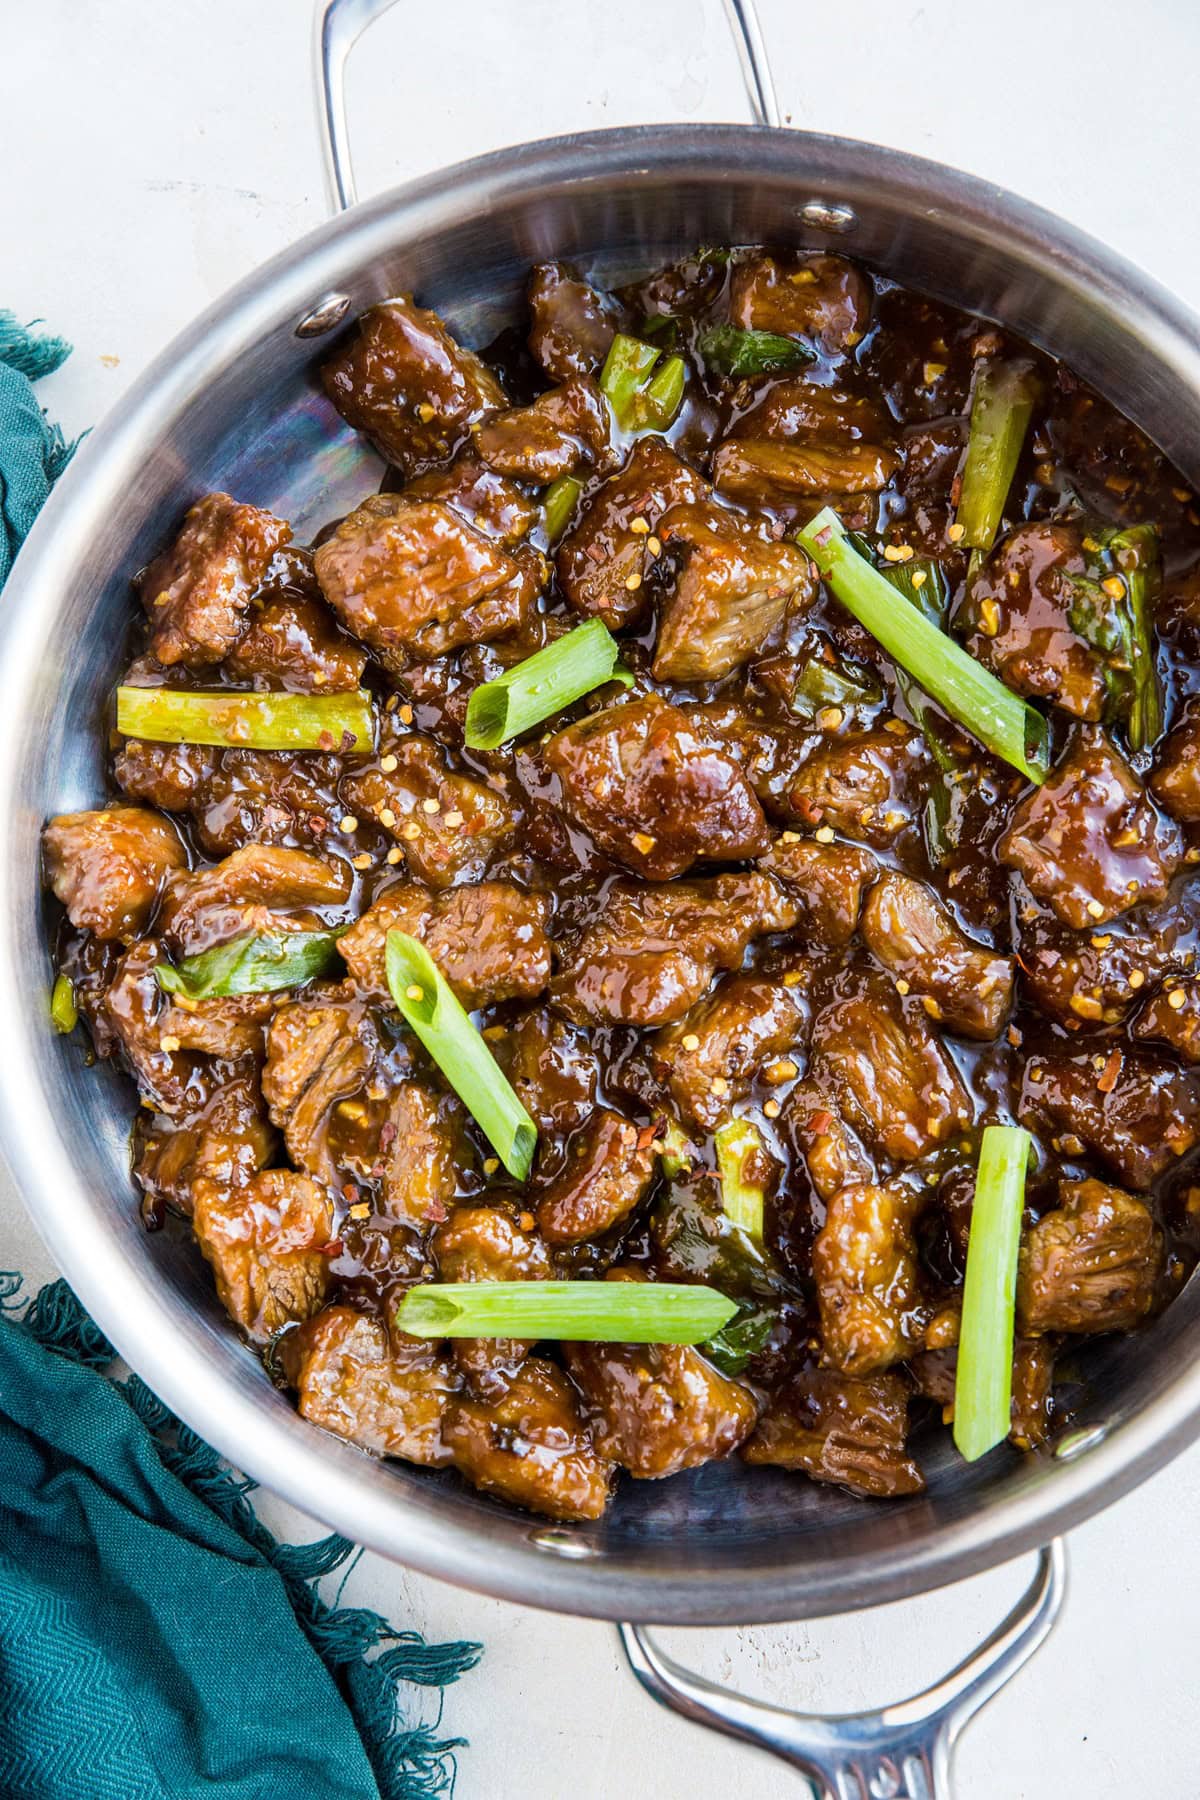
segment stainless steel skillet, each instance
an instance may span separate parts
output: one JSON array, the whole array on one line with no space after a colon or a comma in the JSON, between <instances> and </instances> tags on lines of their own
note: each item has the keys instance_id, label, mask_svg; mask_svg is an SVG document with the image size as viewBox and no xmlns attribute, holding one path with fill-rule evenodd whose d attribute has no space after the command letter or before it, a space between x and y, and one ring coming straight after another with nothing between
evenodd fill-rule
<instances>
[{"instance_id":1,"label":"stainless steel skillet","mask_svg":"<svg viewBox=\"0 0 1200 1800\"><path fill-rule=\"evenodd\" d=\"M758 127L710 126L603 133L520 147L408 185L337 218L246 280L178 339L87 442L20 557L0 611L0 828L7 853L0 864L0 1012L7 1029L0 1144L59 1265L134 1366L198 1430L267 1485L375 1548L425 1571L515 1600L601 1616L709 1623L802 1617L907 1596L1039 1546L1143 1478L1196 1435L1200 1414L1196 1297L1186 1293L1146 1335L1096 1350L1088 1408L1075 1437L1044 1463L1001 1452L976 1469L960 1464L947 1444L925 1452L929 1494L885 1508L765 1472L713 1466L665 1486L628 1483L611 1520L596 1528L550 1528L461 1490L452 1478L374 1462L306 1427L230 1332L186 1243L144 1237L129 1198L126 1139L132 1100L123 1083L47 1032L45 930L37 895L37 834L45 814L95 797L101 781L100 709L119 665L129 608L128 579L196 493L220 485L289 516L301 536L376 485L379 465L329 411L310 380L321 332L388 291L412 287L475 343L515 316L527 264L546 255L578 256L604 274L653 264L704 241L771 240L843 248L908 283L1000 319L1070 362L1151 433L1191 479L1200 481L1200 328L1186 310L1112 253L1031 205L954 171L867 145ZM338 57L378 3L324 8L325 95L340 94ZM886 1734L902 1725L919 1759L896 1777L913 1785L936 1760L917 1730L917 1712L855 1729L876 1770ZM1025 1638L1012 1626L1008 1653L1029 1649L1060 1589L1048 1560ZM800 1732L750 1713L738 1729L760 1735ZM634 1643L646 1680L680 1682L673 1676ZM770 84L747 50L767 118ZM330 141L344 150L344 119L336 115ZM717 1701L692 1691L692 1710Z\"/></svg>"}]
</instances>

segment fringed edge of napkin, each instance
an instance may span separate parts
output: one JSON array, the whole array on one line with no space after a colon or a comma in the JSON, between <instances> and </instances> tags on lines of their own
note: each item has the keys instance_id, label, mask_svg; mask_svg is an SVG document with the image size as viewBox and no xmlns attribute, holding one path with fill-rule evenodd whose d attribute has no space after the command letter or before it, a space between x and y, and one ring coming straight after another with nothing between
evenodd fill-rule
<instances>
[{"instance_id":1,"label":"fringed edge of napkin","mask_svg":"<svg viewBox=\"0 0 1200 1800\"><path fill-rule=\"evenodd\" d=\"M396 1686L400 1681L443 1689L478 1664L483 1646L468 1640L431 1645L416 1631L397 1631L378 1612L328 1604L318 1593L318 1581L351 1564L361 1552L339 1533L299 1546L281 1542L258 1520L248 1497L258 1484L233 1472L217 1453L172 1413L136 1374L110 1381L149 1431L162 1463L279 1573L299 1625L347 1699L384 1800L438 1800L452 1792L457 1768L453 1752L467 1740L437 1737L441 1714L435 1723L409 1726L402 1716ZM104 1375L119 1355L63 1279L46 1285L33 1298L22 1298L20 1273L0 1271L0 1309L51 1351Z\"/></svg>"}]
</instances>

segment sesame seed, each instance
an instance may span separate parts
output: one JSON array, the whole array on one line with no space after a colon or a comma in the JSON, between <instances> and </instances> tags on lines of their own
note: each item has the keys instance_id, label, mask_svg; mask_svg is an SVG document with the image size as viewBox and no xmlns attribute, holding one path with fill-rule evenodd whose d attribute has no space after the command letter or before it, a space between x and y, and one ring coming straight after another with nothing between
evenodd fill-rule
<instances>
[{"instance_id":1,"label":"sesame seed","mask_svg":"<svg viewBox=\"0 0 1200 1800\"><path fill-rule=\"evenodd\" d=\"M912 572L911 581L913 588L917 590L924 586L928 578L926 570L918 568Z\"/></svg>"},{"instance_id":2,"label":"sesame seed","mask_svg":"<svg viewBox=\"0 0 1200 1800\"><path fill-rule=\"evenodd\" d=\"M414 983L408 985L405 990L405 997L415 1002L421 1001L424 997L424 991L420 985Z\"/></svg>"},{"instance_id":3,"label":"sesame seed","mask_svg":"<svg viewBox=\"0 0 1200 1800\"><path fill-rule=\"evenodd\" d=\"M428 816L437 815L440 811L440 803L435 799L431 797L427 797L422 802L422 809Z\"/></svg>"},{"instance_id":4,"label":"sesame seed","mask_svg":"<svg viewBox=\"0 0 1200 1800\"><path fill-rule=\"evenodd\" d=\"M640 572L634 570L625 580L624 585L627 590L632 591L639 589L642 584L642 576Z\"/></svg>"},{"instance_id":5,"label":"sesame seed","mask_svg":"<svg viewBox=\"0 0 1200 1800\"><path fill-rule=\"evenodd\" d=\"M779 842L787 844L792 844L800 841L800 834L792 830L786 830L782 833Z\"/></svg>"},{"instance_id":6,"label":"sesame seed","mask_svg":"<svg viewBox=\"0 0 1200 1800\"><path fill-rule=\"evenodd\" d=\"M902 996L906 996L910 991L910 984L905 978L901 977L895 980L895 985L896 989Z\"/></svg>"},{"instance_id":7,"label":"sesame seed","mask_svg":"<svg viewBox=\"0 0 1200 1800\"><path fill-rule=\"evenodd\" d=\"M654 849L658 840L654 836L643 831L639 831L632 834L631 842L636 850L643 856L649 855Z\"/></svg>"},{"instance_id":8,"label":"sesame seed","mask_svg":"<svg viewBox=\"0 0 1200 1800\"><path fill-rule=\"evenodd\" d=\"M359 824L357 817L352 814L344 814L339 821L339 829L347 835L351 835L357 831Z\"/></svg>"},{"instance_id":9,"label":"sesame seed","mask_svg":"<svg viewBox=\"0 0 1200 1800\"><path fill-rule=\"evenodd\" d=\"M1036 1085L1040 1085L1043 1079L1043 1070L1038 1067L1032 1067L1028 1069L1028 1078L1030 1082Z\"/></svg>"},{"instance_id":10,"label":"sesame seed","mask_svg":"<svg viewBox=\"0 0 1200 1800\"><path fill-rule=\"evenodd\" d=\"M386 861L389 865L396 866L402 859L402 851L396 846L394 846L386 852Z\"/></svg>"},{"instance_id":11,"label":"sesame seed","mask_svg":"<svg viewBox=\"0 0 1200 1800\"><path fill-rule=\"evenodd\" d=\"M464 815L458 811L454 811L447 813L444 817L444 822L447 827L451 829L456 829L462 826L464 819Z\"/></svg>"},{"instance_id":12,"label":"sesame seed","mask_svg":"<svg viewBox=\"0 0 1200 1800\"><path fill-rule=\"evenodd\" d=\"M946 534L949 541L956 544L960 542L965 534L965 527L961 524L957 522L948 525Z\"/></svg>"},{"instance_id":13,"label":"sesame seed","mask_svg":"<svg viewBox=\"0 0 1200 1800\"><path fill-rule=\"evenodd\" d=\"M716 1076L710 1081L710 1092L719 1097L724 1095L728 1089L728 1082L724 1077Z\"/></svg>"},{"instance_id":14,"label":"sesame seed","mask_svg":"<svg viewBox=\"0 0 1200 1800\"><path fill-rule=\"evenodd\" d=\"M652 558L660 555L662 550L662 544L660 539L656 535L651 535L647 537L646 548L647 552Z\"/></svg>"},{"instance_id":15,"label":"sesame seed","mask_svg":"<svg viewBox=\"0 0 1200 1800\"><path fill-rule=\"evenodd\" d=\"M529 1232L533 1230L535 1223L535 1216L530 1212L524 1211L519 1214L518 1221L521 1230L525 1232Z\"/></svg>"},{"instance_id":16,"label":"sesame seed","mask_svg":"<svg viewBox=\"0 0 1200 1800\"><path fill-rule=\"evenodd\" d=\"M410 841L414 841L420 837L420 826L416 821L411 821L403 827L402 835L405 840Z\"/></svg>"},{"instance_id":17,"label":"sesame seed","mask_svg":"<svg viewBox=\"0 0 1200 1800\"><path fill-rule=\"evenodd\" d=\"M399 703L399 696L393 692L387 699L385 703L385 711L392 712L396 709Z\"/></svg>"},{"instance_id":18,"label":"sesame seed","mask_svg":"<svg viewBox=\"0 0 1200 1800\"><path fill-rule=\"evenodd\" d=\"M833 828L827 825L819 827L814 835L815 841L822 844L832 844L835 840L835 834Z\"/></svg>"},{"instance_id":19,"label":"sesame seed","mask_svg":"<svg viewBox=\"0 0 1200 1800\"><path fill-rule=\"evenodd\" d=\"M816 723L821 730L835 730L840 727L844 720L845 716L844 710L838 706L828 706L819 710L816 716Z\"/></svg>"},{"instance_id":20,"label":"sesame seed","mask_svg":"<svg viewBox=\"0 0 1200 1800\"><path fill-rule=\"evenodd\" d=\"M1112 576L1102 581L1101 585L1105 593L1111 598L1120 599L1124 597L1125 585L1122 579L1118 576Z\"/></svg>"},{"instance_id":21,"label":"sesame seed","mask_svg":"<svg viewBox=\"0 0 1200 1800\"><path fill-rule=\"evenodd\" d=\"M414 714L411 704L404 704L399 707L397 716L402 723L409 725L413 722Z\"/></svg>"},{"instance_id":22,"label":"sesame seed","mask_svg":"<svg viewBox=\"0 0 1200 1800\"><path fill-rule=\"evenodd\" d=\"M1146 978L1145 971L1136 968L1131 970L1128 979L1128 984L1132 989L1137 989L1144 985Z\"/></svg>"},{"instance_id":23,"label":"sesame seed","mask_svg":"<svg viewBox=\"0 0 1200 1800\"><path fill-rule=\"evenodd\" d=\"M987 598L980 604L980 629L986 636L993 637L997 635L1000 623L999 605L995 599Z\"/></svg>"},{"instance_id":24,"label":"sesame seed","mask_svg":"<svg viewBox=\"0 0 1200 1800\"><path fill-rule=\"evenodd\" d=\"M641 516L635 516L630 523L630 531L636 534L641 535L649 533L650 529L649 523L645 517Z\"/></svg>"},{"instance_id":25,"label":"sesame seed","mask_svg":"<svg viewBox=\"0 0 1200 1800\"><path fill-rule=\"evenodd\" d=\"M391 773L395 771L398 766L398 758L393 754L389 753L382 758L380 762L380 768L383 773Z\"/></svg>"},{"instance_id":26,"label":"sesame seed","mask_svg":"<svg viewBox=\"0 0 1200 1800\"><path fill-rule=\"evenodd\" d=\"M489 1177L495 1174L499 1167L499 1159L495 1157L488 1157L484 1159L482 1166L484 1174Z\"/></svg>"},{"instance_id":27,"label":"sesame seed","mask_svg":"<svg viewBox=\"0 0 1200 1800\"><path fill-rule=\"evenodd\" d=\"M793 1079L798 1073L798 1065L790 1056L776 1060L763 1071L766 1080L774 1085Z\"/></svg>"},{"instance_id":28,"label":"sesame seed","mask_svg":"<svg viewBox=\"0 0 1200 1800\"><path fill-rule=\"evenodd\" d=\"M371 1208L369 1203L365 1202L359 1202L349 1208L349 1217L358 1220L364 1219L370 1216Z\"/></svg>"},{"instance_id":29,"label":"sesame seed","mask_svg":"<svg viewBox=\"0 0 1200 1800\"><path fill-rule=\"evenodd\" d=\"M802 972L797 970L789 970L783 976L783 985L788 988L793 988L799 985L803 978Z\"/></svg>"},{"instance_id":30,"label":"sesame seed","mask_svg":"<svg viewBox=\"0 0 1200 1800\"><path fill-rule=\"evenodd\" d=\"M932 386L941 376L945 374L947 365L939 362L927 361L923 367L923 382L926 387Z\"/></svg>"},{"instance_id":31,"label":"sesame seed","mask_svg":"<svg viewBox=\"0 0 1200 1800\"><path fill-rule=\"evenodd\" d=\"M160 1047L164 1053L172 1054L181 1048L179 1037L173 1035L167 1034L160 1039Z\"/></svg>"},{"instance_id":32,"label":"sesame seed","mask_svg":"<svg viewBox=\"0 0 1200 1800\"><path fill-rule=\"evenodd\" d=\"M417 414L422 423L430 423L435 416L435 408L430 402L420 402L416 408Z\"/></svg>"},{"instance_id":33,"label":"sesame seed","mask_svg":"<svg viewBox=\"0 0 1200 1800\"><path fill-rule=\"evenodd\" d=\"M1102 903L1095 899L1090 899L1086 905L1086 909L1090 916L1099 920L1103 918L1105 909Z\"/></svg>"},{"instance_id":34,"label":"sesame seed","mask_svg":"<svg viewBox=\"0 0 1200 1800\"><path fill-rule=\"evenodd\" d=\"M1095 935L1091 940L1093 947L1100 950L1107 949L1113 941L1112 934Z\"/></svg>"},{"instance_id":35,"label":"sesame seed","mask_svg":"<svg viewBox=\"0 0 1200 1800\"><path fill-rule=\"evenodd\" d=\"M396 815L393 809L389 807L384 807L379 814L379 822L386 828L391 829L396 823Z\"/></svg>"},{"instance_id":36,"label":"sesame seed","mask_svg":"<svg viewBox=\"0 0 1200 1800\"><path fill-rule=\"evenodd\" d=\"M1176 988L1167 993L1167 1004L1173 1010L1178 1011L1182 1009L1186 1002L1186 994L1182 988Z\"/></svg>"},{"instance_id":37,"label":"sesame seed","mask_svg":"<svg viewBox=\"0 0 1200 1800\"><path fill-rule=\"evenodd\" d=\"M763 1107L763 1111L766 1117L773 1119L779 1117L781 1110L780 1102L772 1097L765 1101Z\"/></svg>"},{"instance_id":38,"label":"sesame seed","mask_svg":"<svg viewBox=\"0 0 1200 1800\"><path fill-rule=\"evenodd\" d=\"M352 865L356 870L363 871L371 867L372 862L372 856L368 853L364 852L359 854L352 858Z\"/></svg>"},{"instance_id":39,"label":"sesame seed","mask_svg":"<svg viewBox=\"0 0 1200 1800\"><path fill-rule=\"evenodd\" d=\"M928 1015L937 1022L942 1018L942 1009L936 1000L929 996L923 996L922 1004Z\"/></svg>"},{"instance_id":40,"label":"sesame seed","mask_svg":"<svg viewBox=\"0 0 1200 1800\"><path fill-rule=\"evenodd\" d=\"M688 1051L694 1051L699 1048L700 1040L698 1035L694 1033L688 1033L683 1036L682 1040L682 1047Z\"/></svg>"}]
</instances>

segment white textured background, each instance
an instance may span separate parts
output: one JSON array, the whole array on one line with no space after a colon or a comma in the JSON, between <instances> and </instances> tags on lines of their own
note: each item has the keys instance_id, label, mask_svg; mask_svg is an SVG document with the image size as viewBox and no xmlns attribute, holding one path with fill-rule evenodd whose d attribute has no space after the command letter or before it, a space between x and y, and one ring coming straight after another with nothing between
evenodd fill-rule
<instances>
[{"instance_id":1,"label":"white textured background","mask_svg":"<svg viewBox=\"0 0 1200 1800\"><path fill-rule=\"evenodd\" d=\"M0 302L71 337L77 353L41 393L70 431L94 422L155 353L229 284L322 219L325 207L311 119L308 0L0 0ZM782 105L794 125L884 142L962 166L1033 197L1112 243L1200 307L1200 239L1195 210L1195 82L1200 63L1200 11L1183 0L1010 0L1003 7L972 0L863 0L841 9L759 0ZM960 1800L1122 1800L1134 1792L1188 1800L1200 1794L1196 1596L1200 1588L1200 1448L1071 1538L1074 1583L1064 1623L1036 1660L970 1729L959 1754ZM396 6L350 72L361 192L524 137L653 120L741 118L744 103L718 0L485 0L449 7ZM483 1666L447 1695L445 1725L473 1740L461 1759L458 1800L697 1800L803 1794L805 1783L775 1763L659 1712L620 1669L610 1629L486 1601L366 1557L346 1590L431 1634L478 1637L488 1645ZM997 1620L1028 1573L1024 1564L884 1612L799 1626L671 1634L671 1646L713 1676L803 1708L847 1708L896 1698L939 1673ZM10 1186L0 1175L0 1266L22 1265L33 1283L53 1272ZM313 1529L289 1509L264 1498L270 1523L298 1536Z\"/></svg>"}]
</instances>

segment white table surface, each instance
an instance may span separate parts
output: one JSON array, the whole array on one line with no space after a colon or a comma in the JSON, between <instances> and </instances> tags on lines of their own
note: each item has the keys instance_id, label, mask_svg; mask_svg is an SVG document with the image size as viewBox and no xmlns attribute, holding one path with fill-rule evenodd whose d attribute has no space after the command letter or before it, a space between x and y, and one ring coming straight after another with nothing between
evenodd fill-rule
<instances>
[{"instance_id":1,"label":"white table surface","mask_svg":"<svg viewBox=\"0 0 1200 1800\"><path fill-rule=\"evenodd\" d=\"M76 343L76 355L40 392L70 431L92 424L159 349L229 284L324 218L325 205L310 112L308 0L4 0L0 62L0 304L46 320ZM959 165L1032 196L1112 243L1200 306L1200 239L1194 207L1194 82L1200 59L1200 12L1179 0L1007 0L862 0L842 10L759 0L783 108L795 125L881 141ZM1033 1663L969 1730L959 1753L960 1800L1122 1800L1134 1790L1177 1800L1200 1793L1194 1696L1200 1664L1193 1608L1200 1585L1200 1447L1072 1537L1072 1592L1061 1627ZM496 0L444 10L397 6L350 74L362 192L524 137L649 120L742 118L742 95L718 0L613 0L586 9L568 0ZM748 1800L806 1790L799 1776L653 1707L621 1669L610 1629L481 1599L364 1556L346 1591L433 1636L478 1637L488 1648L483 1666L446 1696L445 1727L473 1740L460 1759L459 1800L702 1800L735 1792ZM670 1645L713 1676L799 1707L847 1708L894 1699L938 1674L997 1620L1029 1571L1025 1564L877 1613L794 1626L669 1634ZM21 1265L34 1283L53 1272L9 1182L0 1174L0 1266ZM263 1514L285 1534L312 1535L312 1524L266 1496ZM462 67L442 71L446 43Z\"/></svg>"}]
</instances>

